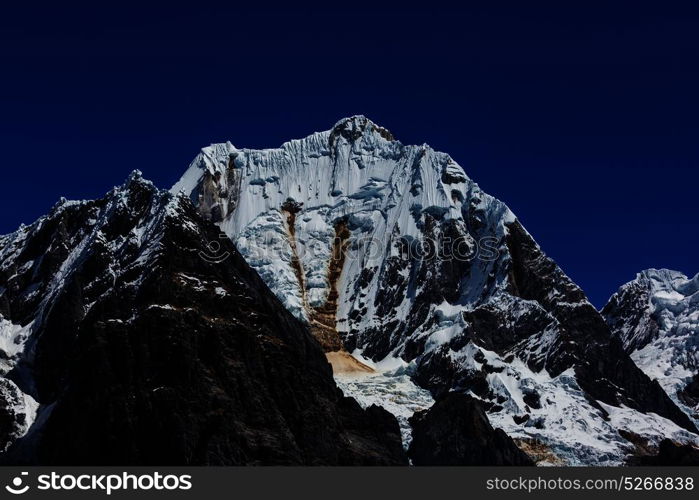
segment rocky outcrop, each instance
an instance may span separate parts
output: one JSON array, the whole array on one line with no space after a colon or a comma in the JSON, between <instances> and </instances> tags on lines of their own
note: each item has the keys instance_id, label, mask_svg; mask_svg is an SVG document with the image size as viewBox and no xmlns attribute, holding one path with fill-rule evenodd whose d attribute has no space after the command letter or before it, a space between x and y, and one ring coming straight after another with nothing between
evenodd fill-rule
<instances>
[{"instance_id":1,"label":"rocky outcrop","mask_svg":"<svg viewBox=\"0 0 699 500\"><path fill-rule=\"evenodd\" d=\"M30 326L22 348L8 356L6 378L40 404L36 418L21 437L16 436L2 457L3 463L102 465L397 465L407 463L396 419L380 407L364 410L352 399L344 397L333 381L330 365L307 327L289 313L219 230L199 216L187 197L162 192L136 174L101 200L59 204L48 216L2 240L0 278L2 315L13 324ZM0 430L13 429L1 412Z\"/></svg>"},{"instance_id":2,"label":"rocky outcrop","mask_svg":"<svg viewBox=\"0 0 699 500\"><path fill-rule=\"evenodd\" d=\"M532 460L521 450L507 434L500 429L493 429L481 405L474 398L461 394L452 392L444 395L436 401L432 408L416 413L409 421L413 428L412 439L408 453L413 465L444 466L470 465L512 466L534 465Z\"/></svg>"}]
</instances>

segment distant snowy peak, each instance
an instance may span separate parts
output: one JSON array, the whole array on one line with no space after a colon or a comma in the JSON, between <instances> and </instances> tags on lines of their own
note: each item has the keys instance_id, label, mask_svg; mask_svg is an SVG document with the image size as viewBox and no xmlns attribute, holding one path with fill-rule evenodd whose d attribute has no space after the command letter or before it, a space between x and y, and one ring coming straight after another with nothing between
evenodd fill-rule
<instances>
[{"instance_id":1,"label":"distant snowy peak","mask_svg":"<svg viewBox=\"0 0 699 500\"><path fill-rule=\"evenodd\" d=\"M602 313L610 326L623 343L625 349L629 352L641 349L661 334L674 330L676 317L682 317L699 307L699 274L692 279L679 272L666 269L649 269L638 273L635 279L621 286L604 307Z\"/></svg>"},{"instance_id":2,"label":"distant snowy peak","mask_svg":"<svg viewBox=\"0 0 699 500\"><path fill-rule=\"evenodd\" d=\"M695 421L699 423L699 273L692 280L680 272L663 269L650 269L638 273L634 280L624 285L612 296L602 312L614 335L618 337L637 365L650 377L658 380L668 393Z\"/></svg>"}]
</instances>

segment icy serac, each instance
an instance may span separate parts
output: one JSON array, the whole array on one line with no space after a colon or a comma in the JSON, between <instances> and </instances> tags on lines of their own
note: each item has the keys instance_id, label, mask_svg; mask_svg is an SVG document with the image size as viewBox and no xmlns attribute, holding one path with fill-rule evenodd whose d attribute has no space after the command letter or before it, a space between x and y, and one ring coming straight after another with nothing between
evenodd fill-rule
<instances>
[{"instance_id":1,"label":"icy serac","mask_svg":"<svg viewBox=\"0 0 699 500\"><path fill-rule=\"evenodd\" d=\"M679 272L665 269L650 269L638 273L635 279L623 285L609 300L602 312L614 335L618 337L633 360L650 378L658 380L669 396L699 425L699 273L691 279Z\"/></svg>"},{"instance_id":2,"label":"icy serac","mask_svg":"<svg viewBox=\"0 0 699 500\"><path fill-rule=\"evenodd\" d=\"M291 312L308 323L327 352L343 348L375 361L398 357L412 366L413 380L436 396L453 389L481 399L493 423L524 444L548 448L541 461L598 464L618 463L637 450L624 427L637 427L644 440L655 444L668 433L685 442L696 440L694 423L631 360L584 294L540 248L505 204L483 192L451 157L426 146L402 145L391 133L361 115L342 120L329 130L267 150L240 149L227 142L204 148L172 190L188 194L204 216L218 224ZM610 412L623 412L626 418L608 419ZM661 419L663 426L650 424Z\"/></svg>"}]
</instances>

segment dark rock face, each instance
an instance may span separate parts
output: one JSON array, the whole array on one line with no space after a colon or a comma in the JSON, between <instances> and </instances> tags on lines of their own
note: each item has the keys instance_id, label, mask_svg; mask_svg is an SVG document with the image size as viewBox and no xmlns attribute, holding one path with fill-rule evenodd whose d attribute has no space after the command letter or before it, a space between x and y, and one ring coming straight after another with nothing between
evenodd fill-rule
<instances>
[{"instance_id":1,"label":"dark rock face","mask_svg":"<svg viewBox=\"0 0 699 500\"><path fill-rule=\"evenodd\" d=\"M638 457L630 460L629 465L653 466L699 466L699 449L689 445L679 445L668 439L661 441L657 454Z\"/></svg>"},{"instance_id":2,"label":"dark rock face","mask_svg":"<svg viewBox=\"0 0 699 500\"><path fill-rule=\"evenodd\" d=\"M513 440L500 429L493 429L489 422L481 405L474 399L465 395L451 392L444 395L428 410L417 413L410 420L413 430L413 438L408 453L414 465L441 466L473 465L514 466L533 465L531 459L517 447Z\"/></svg>"},{"instance_id":3,"label":"dark rock face","mask_svg":"<svg viewBox=\"0 0 699 500\"><path fill-rule=\"evenodd\" d=\"M2 315L20 325L35 321L24 350L6 377L41 404L36 421L25 436L15 441L2 456L3 463L72 464L319 465L399 465L407 463L396 418L376 406L363 411L353 399L345 398L336 386L322 350L306 328L288 312L233 247L210 222L204 222L187 198L163 193L136 175L124 187L113 190L104 200L60 205L48 216L3 244L15 246L5 254L13 262L0 273ZM13 425L0 411L0 429L6 435ZM209 255L213 241L218 242L216 255Z\"/></svg>"},{"instance_id":4,"label":"dark rock face","mask_svg":"<svg viewBox=\"0 0 699 500\"><path fill-rule=\"evenodd\" d=\"M645 283L638 281L630 283L619 293L613 295L601 311L612 332L620 339L625 349L629 353L644 347L657 336L659 329L656 319L649 314L649 309L651 290Z\"/></svg>"},{"instance_id":5,"label":"dark rock face","mask_svg":"<svg viewBox=\"0 0 699 500\"><path fill-rule=\"evenodd\" d=\"M680 399L686 406L691 407L699 407L699 373L696 373L691 379L684 388L677 392Z\"/></svg>"}]
</instances>

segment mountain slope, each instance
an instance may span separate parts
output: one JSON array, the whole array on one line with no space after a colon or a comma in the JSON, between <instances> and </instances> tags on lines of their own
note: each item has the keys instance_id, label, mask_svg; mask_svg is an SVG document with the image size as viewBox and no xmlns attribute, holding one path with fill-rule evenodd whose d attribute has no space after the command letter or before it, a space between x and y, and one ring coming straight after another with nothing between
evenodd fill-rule
<instances>
[{"instance_id":1,"label":"mountain slope","mask_svg":"<svg viewBox=\"0 0 699 500\"><path fill-rule=\"evenodd\" d=\"M396 419L376 406L363 411L354 400L341 396L322 351L305 326L288 313L227 239L220 240L217 255L211 255L211 241L219 241L217 228L201 219L188 199L160 191L135 172L125 185L94 201L59 203L48 216L0 240L0 313L3 323L2 432L5 463L74 464L205 464L216 465L271 464L406 464Z\"/></svg>"},{"instance_id":2,"label":"mountain slope","mask_svg":"<svg viewBox=\"0 0 699 500\"><path fill-rule=\"evenodd\" d=\"M267 150L238 149L229 143L205 147L171 191L187 193L204 217L216 223L235 243L242 254L293 314L308 323L327 352L345 348L375 361L396 356L408 364L414 379L437 395L452 389L471 394L482 400L494 425L519 438L542 440L569 463L618 463L633 447L609 421L605 405L623 412L630 408L638 425L652 430L650 411L662 417L679 439L694 440L695 426L661 389L635 366L581 290L545 255L505 204L483 192L449 156L425 146L406 146L395 140L391 133L361 116L339 121L332 129ZM657 432L648 437L658 443L663 436Z\"/></svg>"},{"instance_id":3,"label":"mountain slope","mask_svg":"<svg viewBox=\"0 0 699 500\"><path fill-rule=\"evenodd\" d=\"M637 274L635 279L623 285L609 300L602 312L613 333L621 342L634 361L649 377L658 380L673 400L699 425L699 274L692 279L679 272L663 269L649 269Z\"/></svg>"}]
</instances>

